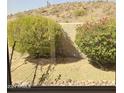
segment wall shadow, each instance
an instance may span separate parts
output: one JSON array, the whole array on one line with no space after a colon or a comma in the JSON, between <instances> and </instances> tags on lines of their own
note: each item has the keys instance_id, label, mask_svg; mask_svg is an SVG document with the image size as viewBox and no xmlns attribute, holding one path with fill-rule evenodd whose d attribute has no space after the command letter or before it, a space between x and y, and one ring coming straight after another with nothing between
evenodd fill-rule
<instances>
[{"instance_id":1,"label":"wall shadow","mask_svg":"<svg viewBox=\"0 0 124 93\"><path fill-rule=\"evenodd\" d=\"M67 33L63 31L62 33L63 33L61 37L59 38L59 42L58 42L59 44L60 45L55 48L55 58L50 57L46 58L43 57L39 58L34 58L31 56L26 57L25 60L25 61L30 62L34 64L38 64L37 63L40 65L55 64L64 64L76 62L82 59L83 58L80 53L78 49L75 48L77 47L75 47L73 42L71 41L70 37L68 37Z\"/></svg>"},{"instance_id":2,"label":"wall shadow","mask_svg":"<svg viewBox=\"0 0 124 93\"><path fill-rule=\"evenodd\" d=\"M56 57L58 58L69 57L76 58L80 58L78 59L82 58L81 54L77 48L75 46L73 41L72 43L72 41L69 36L68 36L66 32L63 31L63 33L61 37L60 38L58 44L59 42L58 46L59 45L56 49Z\"/></svg>"}]
</instances>

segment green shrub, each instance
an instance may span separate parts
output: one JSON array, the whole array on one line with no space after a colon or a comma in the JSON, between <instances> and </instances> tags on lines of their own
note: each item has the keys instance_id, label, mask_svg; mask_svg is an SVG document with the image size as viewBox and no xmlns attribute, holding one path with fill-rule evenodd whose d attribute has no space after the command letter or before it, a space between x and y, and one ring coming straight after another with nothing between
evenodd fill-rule
<instances>
[{"instance_id":1,"label":"green shrub","mask_svg":"<svg viewBox=\"0 0 124 93\"><path fill-rule=\"evenodd\" d=\"M103 69L113 69L115 68L116 60L116 23L114 18L106 19L108 18L103 18L102 20L95 22L88 22L82 26L78 26L77 29L76 41L75 41L76 43L79 47L81 51L87 55L91 63L96 66Z\"/></svg>"},{"instance_id":2,"label":"green shrub","mask_svg":"<svg viewBox=\"0 0 124 93\"><path fill-rule=\"evenodd\" d=\"M22 16L24 17L20 17L12 21L8 22L8 39L10 47L13 45L14 41L16 41L16 50L22 53L29 53L31 55L35 57L49 57L51 55L51 51L54 51L54 47L56 50L59 44L59 41L62 35L62 29L60 25L53 21L49 19L39 16ZM53 50L50 49L53 48Z\"/></svg>"},{"instance_id":3,"label":"green shrub","mask_svg":"<svg viewBox=\"0 0 124 93\"><path fill-rule=\"evenodd\" d=\"M73 13L75 16L82 16L86 14L87 13L85 9L82 9L78 10L74 10Z\"/></svg>"}]
</instances>

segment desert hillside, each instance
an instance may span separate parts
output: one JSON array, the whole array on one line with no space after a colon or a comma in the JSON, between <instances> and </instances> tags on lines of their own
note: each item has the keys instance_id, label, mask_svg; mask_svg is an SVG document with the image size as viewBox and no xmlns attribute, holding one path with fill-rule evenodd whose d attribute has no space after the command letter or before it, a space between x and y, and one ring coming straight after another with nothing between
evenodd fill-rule
<instances>
[{"instance_id":1,"label":"desert hillside","mask_svg":"<svg viewBox=\"0 0 124 93\"><path fill-rule=\"evenodd\" d=\"M17 13L13 15L9 15L8 18L8 19L12 19L23 15L40 15L48 17L53 19L57 21L58 22L67 22L65 23L72 22L81 22L87 20L91 20L91 19L95 20L99 19L104 16L115 16L116 11L115 7L115 3L111 2L74 2L70 3L71 2L67 3L59 4L48 6L50 7L44 7L37 9L21 12Z\"/></svg>"}]
</instances>

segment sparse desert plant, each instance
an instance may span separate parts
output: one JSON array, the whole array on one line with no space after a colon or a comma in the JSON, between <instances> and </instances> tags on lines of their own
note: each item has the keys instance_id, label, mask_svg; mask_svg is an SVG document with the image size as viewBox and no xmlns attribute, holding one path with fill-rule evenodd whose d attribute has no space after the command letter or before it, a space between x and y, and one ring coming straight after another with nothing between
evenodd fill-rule
<instances>
[{"instance_id":1,"label":"sparse desert plant","mask_svg":"<svg viewBox=\"0 0 124 93\"><path fill-rule=\"evenodd\" d=\"M52 9L51 9L50 13L53 14L55 14L59 12L59 11L56 7Z\"/></svg>"},{"instance_id":2,"label":"sparse desert plant","mask_svg":"<svg viewBox=\"0 0 124 93\"><path fill-rule=\"evenodd\" d=\"M69 21L67 20L65 20L65 23L69 23Z\"/></svg>"},{"instance_id":3,"label":"sparse desert plant","mask_svg":"<svg viewBox=\"0 0 124 93\"><path fill-rule=\"evenodd\" d=\"M60 14L56 14L57 17L60 17Z\"/></svg>"},{"instance_id":4,"label":"sparse desert plant","mask_svg":"<svg viewBox=\"0 0 124 93\"><path fill-rule=\"evenodd\" d=\"M15 41L16 41L16 45L15 49L20 52L23 53L25 53L26 52L35 57L49 57L51 54L51 47L55 47L56 50L59 43L60 38L62 34L62 30L61 26L52 20L44 17L38 16L33 16L29 15L31 16L22 16L12 21L8 22L8 37L9 45L12 46L14 42Z\"/></svg>"},{"instance_id":5,"label":"sparse desert plant","mask_svg":"<svg viewBox=\"0 0 124 93\"><path fill-rule=\"evenodd\" d=\"M41 13L46 13L47 11L48 10L42 9Z\"/></svg>"},{"instance_id":6,"label":"sparse desert plant","mask_svg":"<svg viewBox=\"0 0 124 93\"><path fill-rule=\"evenodd\" d=\"M106 69L113 69L115 68L116 60L116 35L115 37L116 31L116 25L115 18L103 18L102 20L95 22L88 22L82 26L79 26L77 29L76 41L75 41L78 46L83 53L85 53L88 57L91 63L96 66L105 70Z\"/></svg>"},{"instance_id":7,"label":"sparse desert plant","mask_svg":"<svg viewBox=\"0 0 124 93\"><path fill-rule=\"evenodd\" d=\"M86 14L88 12L84 9L80 9L78 10L74 10L73 13L75 16L82 16Z\"/></svg>"}]
</instances>

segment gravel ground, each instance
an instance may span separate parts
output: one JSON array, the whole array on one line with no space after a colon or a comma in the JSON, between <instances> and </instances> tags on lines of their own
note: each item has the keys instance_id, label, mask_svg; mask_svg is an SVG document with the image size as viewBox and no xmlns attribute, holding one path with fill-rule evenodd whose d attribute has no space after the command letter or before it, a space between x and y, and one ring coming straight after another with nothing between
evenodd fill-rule
<instances>
[{"instance_id":1,"label":"gravel ground","mask_svg":"<svg viewBox=\"0 0 124 93\"><path fill-rule=\"evenodd\" d=\"M54 82L56 81L51 82L53 81L49 82L45 82L41 85L36 84L38 85L33 85L35 86L115 86L115 81L101 80L97 81L89 80L83 81L85 80L81 81L75 81L69 80L67 81L62 81ZM21 84L17 83L13 84L15 85L22 86L28 86L26 85L30 86L32 84L28 83L25 82Z\"/></svg>"}]
</instances>

